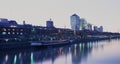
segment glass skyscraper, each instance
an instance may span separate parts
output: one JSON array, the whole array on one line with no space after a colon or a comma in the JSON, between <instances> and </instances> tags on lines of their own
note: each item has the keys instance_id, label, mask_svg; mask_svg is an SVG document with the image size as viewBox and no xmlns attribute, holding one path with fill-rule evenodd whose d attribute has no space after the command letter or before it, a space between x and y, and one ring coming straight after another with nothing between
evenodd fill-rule
<instances>
[{"instance_id":1,"label":"glass skyscraper","mask_svg":"<svg viewBox=\"0 0 120 64\"><path fill-rule=\"evenodd\" d=\"M80 28L80 18L77 14L73 14L70 18L70 21L72 30L79 30Z\"/></svg>"},{"instance_id":2,"label":"glass skyscraper","mask_svg":"<svg viewBox=\"0 0 120 64\"><path fill-rule=\"evenodd\" d=\"M80 27L81 30L83 30L87 29L87 21L83 18L81 18Z\"/></svg>"}]
</instances>

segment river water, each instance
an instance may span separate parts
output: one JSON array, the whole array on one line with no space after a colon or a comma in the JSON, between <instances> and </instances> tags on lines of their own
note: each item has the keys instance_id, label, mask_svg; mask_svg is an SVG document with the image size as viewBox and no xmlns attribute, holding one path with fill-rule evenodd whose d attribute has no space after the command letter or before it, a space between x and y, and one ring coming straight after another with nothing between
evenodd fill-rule
<instances>
[{"instance_id":1,"label":"river water","mask_svg":"<svg viewBox=\"0 0 120 64\"><path fill-rule=\"evenodd\" d=\"M64 46L60 47L51 47L43 49L37 49L39 48L32 49L28 49L30 48L22 50L16 49L12 50L10 49L4 50L0 50L0 64L120 64L120 40L116 39L117 40L109 40L93 42L89 42L85 44L84 43L69 45Z\"/></svg>"}]
</instances>

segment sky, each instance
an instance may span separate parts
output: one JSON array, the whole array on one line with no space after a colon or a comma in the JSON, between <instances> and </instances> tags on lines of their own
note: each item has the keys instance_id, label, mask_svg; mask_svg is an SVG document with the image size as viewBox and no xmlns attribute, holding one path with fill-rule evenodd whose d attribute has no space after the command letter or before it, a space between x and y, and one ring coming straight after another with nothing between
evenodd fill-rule
<instances>
[{"instance_id":1,"label":"sky","mask_svg":"<svg viewBox=\"0 0 120 64\"><path fill-rule=\"evenodd\" d=\"M20 25L25 19L26 23L34 25L46 26L46 21L50 19L51 18L54 22L55 27L64 28L64 27L69 28L70 28L70 16L75 13L81 17L79 18L85 18L87 21L88 22L94 25L101 26L101 24L104 28L104 31L115 32L120 32L120 24L119 26L120 20L120 0L0 0L0 18L8 18L10 20L16 20Z\"/></svg>"}]
</instances>

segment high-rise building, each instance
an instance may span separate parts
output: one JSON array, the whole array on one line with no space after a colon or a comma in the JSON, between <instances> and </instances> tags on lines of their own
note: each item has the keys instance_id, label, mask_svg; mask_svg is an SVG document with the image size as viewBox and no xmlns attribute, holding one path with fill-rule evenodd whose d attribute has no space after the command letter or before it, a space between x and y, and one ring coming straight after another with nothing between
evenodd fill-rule
<instances>
[{"instance_id":1,"label":"high-rise building","mask_svg":"<svg viewBox=\"0 0 120 64\"><path fill-rule=\"evenodd\" d=\"M80 24L80 29L83 30L87 29L87 21L83 18L81 18L81 24L80 22L81 26Z\"/></svg>"},{"instance_id":2,"label":"high-rise building","mask_svg":"<svg viewBox=\"0 0 120 64\"><path fill-rule=\"evenodd\" d=\"M80 28L80 18L77 14L73 14L70 18L70 21L72 30L79 30Z\"/></svg>"},{"instance_id":3,"label":"high-rise building","mask_svg":"<svg viewBox=\"0 0 120 64\"><path fill-rule=\"evenodd\" d=\"M47 27L51 28L54 27L53 21L51 19L47 21L46 22L46 27Z\"/></svg>"},{"instance_id":4,"label":"high-rise building","mask_svg":"<svg viewBox=\"0 0 120 64\"><path fill-rule=\"evenodd\" d=\"M23 23L24 26L26 24L24 20Z\"/></svg>"},{"instance_id":5,"label":"high-rise building","mask_svg":"<svg viewBox=\"0 0 120 64\"><path fill-rule=\"evenodd\" d=\"M98 31L98 27L96 26L94 26L94 31Z\"/></svg>"},{"instance_id":6,"label":"high-rise building","mask_svg":"<svg viewBox=\"0 0 120 64\"><path fill-rule=\"evenodd\" d=\"M92 31L92 24L88 23L87 25L87 29L91 31Z\"/></svg>"},{"instance_id":7,"label":"high-rise building","mask_svg":"<svg viewBox=\"0 0 120 64\"><path fill-rule=\"evenodd\" d=\"M99 28L99 32L103 32L103 26L100 26Z\"/></svg>"}]
</instances>

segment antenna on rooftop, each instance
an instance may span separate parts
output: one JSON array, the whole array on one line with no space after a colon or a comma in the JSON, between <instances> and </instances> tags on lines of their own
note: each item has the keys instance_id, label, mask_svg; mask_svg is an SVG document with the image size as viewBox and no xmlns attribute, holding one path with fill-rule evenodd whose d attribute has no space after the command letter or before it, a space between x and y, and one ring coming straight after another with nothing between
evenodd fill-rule
<instances>
[{"instance_id":1,"label":"antenna on rooftop","mask_svg":"<svg viewBox=\"0 0 120 64\"><path fill-rule=\"evenodd\" d=\"M51 17L50 20L51 22Z\"/></svg>"},{"instance_id":2,"label":"antenna on rooftop","mask_svg":"<svg viewBox=\"0 0 120 64\"><path fill-rule=\"evenodd\" d=\"M23 25L25 25L25 19L23 22Z\"/></svg>"}]
</instances>

